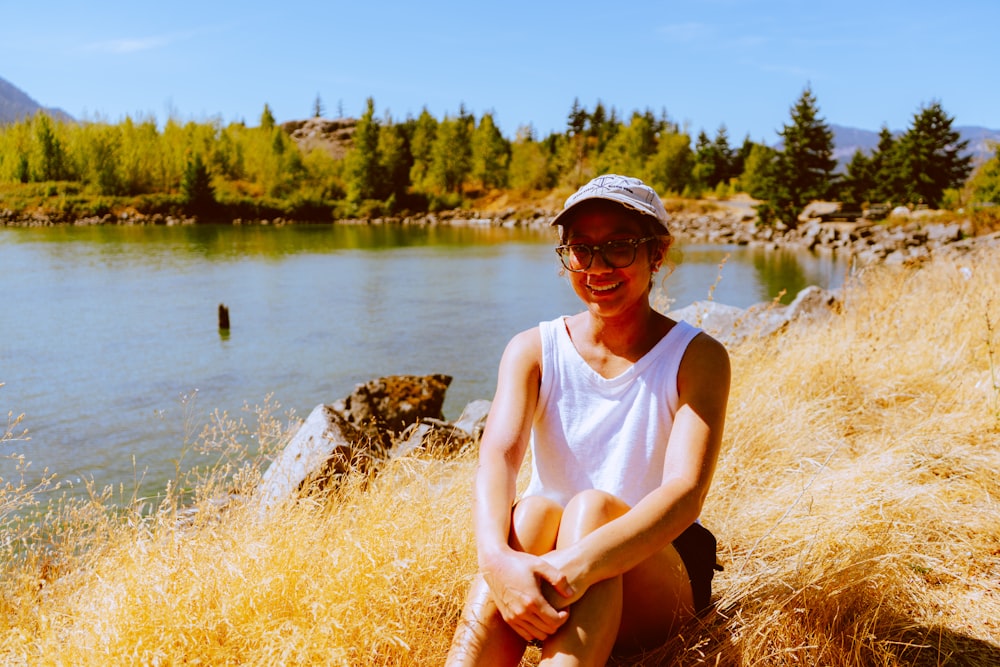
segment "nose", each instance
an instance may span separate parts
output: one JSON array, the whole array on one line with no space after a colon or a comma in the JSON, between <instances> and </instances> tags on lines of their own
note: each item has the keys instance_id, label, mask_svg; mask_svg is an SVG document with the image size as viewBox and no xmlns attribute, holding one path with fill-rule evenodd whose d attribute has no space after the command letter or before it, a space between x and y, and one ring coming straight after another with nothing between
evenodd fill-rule
<instances>
[{"instance_id":1,"label":"nose","mask_svg":"<svg viewBox=\"0 0 1000 667\"><path fill-rule=\"evenodd\" d=\"M609 265L605 259L603 252L595 249L593 255L590 267L587 270L588 273L607 273L612 271L615 269Z\"/></svg>"}]
</instances>

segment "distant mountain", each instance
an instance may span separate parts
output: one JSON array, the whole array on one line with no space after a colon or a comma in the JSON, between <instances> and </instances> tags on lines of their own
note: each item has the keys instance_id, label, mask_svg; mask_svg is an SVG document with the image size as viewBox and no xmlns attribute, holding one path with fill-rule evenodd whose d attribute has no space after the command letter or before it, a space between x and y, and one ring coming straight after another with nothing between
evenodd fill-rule
<instances>
[{"instance_id":1,"label":"distant mountain","mask_svg":"<svg viewBox=\"0 0 1000 667\"><path fill-rule=\"evenodd\" d=\"M879 132L829 124L834 136L834 157L842 169L849 162L858 148L869 155L878 147ZM996 153L996 144L1000 142L1000 131L981 127L967 126L953 126L963 140L968 140L967 153L972 155L975 163L987 160ZM897 138L904 132L897 130L892 133Z\"/></svg>"},{"instance_id":2,"label":"distant mountain","mask_svg":"<svg viewBox=\"0 0 1000 667\"><path fill-rule=\"evenodd\" d=\"M33 115L40 110L55 118L67 121L73 121L72 117L61 109L44 107L12 84L0 77L0 124L11 123Z\"/></svg>"}]
</instances>

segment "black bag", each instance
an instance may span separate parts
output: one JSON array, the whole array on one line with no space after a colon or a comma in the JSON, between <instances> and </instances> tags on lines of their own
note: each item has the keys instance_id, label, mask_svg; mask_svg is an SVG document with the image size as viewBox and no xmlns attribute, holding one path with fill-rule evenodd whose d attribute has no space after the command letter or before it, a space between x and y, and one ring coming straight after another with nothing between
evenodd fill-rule
<instances>
[{"instance_id":1,"label":"black bag","mask_svg":"<svg viewBox=\"0 0 1000 667\"><path fill-rule=\"evenodd\" d=\"M672 543L680 556L687 570L693 593L695 612L700 614L710 607L711 593L711 583L715 572L724 569L716 562L717 541L714 535L697 521L691 525L679 536Z\"/></svg>"}]
</instances>

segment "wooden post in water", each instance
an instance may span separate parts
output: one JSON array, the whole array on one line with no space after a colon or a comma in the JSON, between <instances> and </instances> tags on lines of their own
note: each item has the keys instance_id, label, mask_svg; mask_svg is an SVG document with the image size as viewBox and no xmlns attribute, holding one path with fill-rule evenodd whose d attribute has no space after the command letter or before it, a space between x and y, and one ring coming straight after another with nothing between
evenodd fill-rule
<instances>
[{"instance_id":1,"label":"wooden post in water","mask_svg":"<svg viewBox=\"0 0 1000 667\"><path fill-rule=\"evenodd\" d=\"M218 309L218 323L220 332L228 333L230 328L229 313L228 309L224 304L220 303Z\"/></svg>"}]
</instances>

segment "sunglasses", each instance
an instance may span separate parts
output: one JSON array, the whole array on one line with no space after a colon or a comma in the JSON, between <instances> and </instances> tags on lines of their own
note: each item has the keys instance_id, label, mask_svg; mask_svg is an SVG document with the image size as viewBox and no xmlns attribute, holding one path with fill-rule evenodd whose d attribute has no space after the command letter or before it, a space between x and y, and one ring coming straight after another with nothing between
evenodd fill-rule
<instances>
[{"instance_id":1,"label":"sunglasses","mask_svg":"<svg viewBox=\"0 0 1000 667\"><path fill-rule=\"evenodd\" d=\"M637 253L637 247L658 237L652 236L636 239L625 239L613 240L594 245L577 243L557 246L554 250L559 256L563 266L571 272L580 272L585 271L591 267L595 254L600 253L605 265L611 268L625 268L634 263Z\"/></svg>"}]
</instances>

